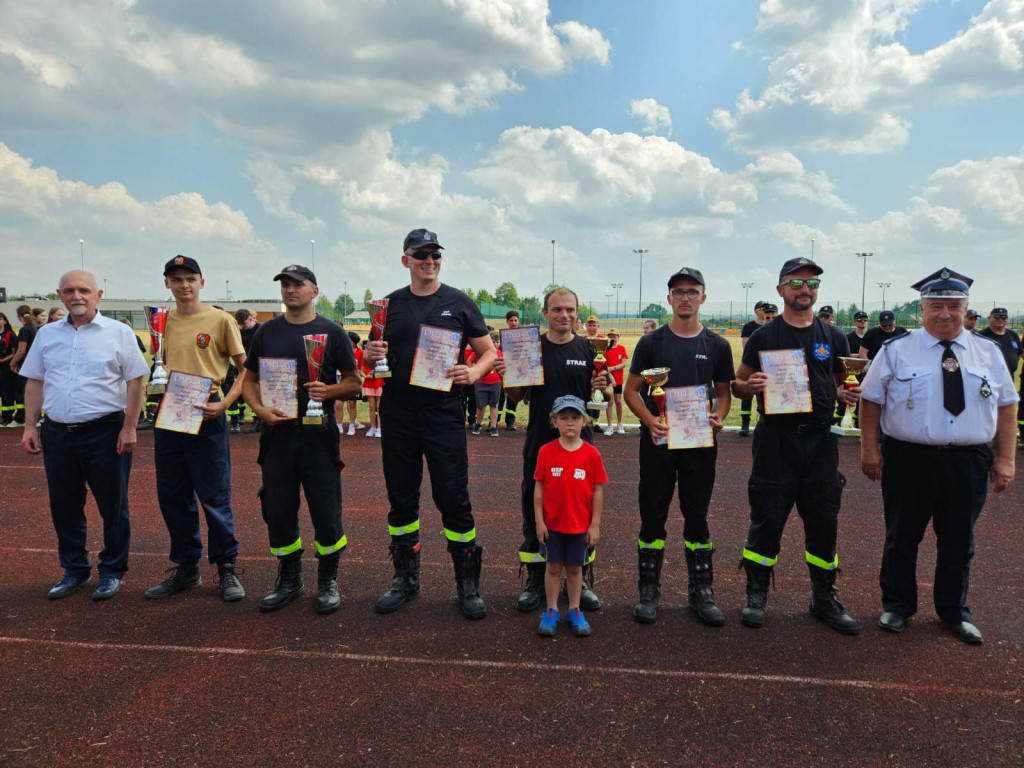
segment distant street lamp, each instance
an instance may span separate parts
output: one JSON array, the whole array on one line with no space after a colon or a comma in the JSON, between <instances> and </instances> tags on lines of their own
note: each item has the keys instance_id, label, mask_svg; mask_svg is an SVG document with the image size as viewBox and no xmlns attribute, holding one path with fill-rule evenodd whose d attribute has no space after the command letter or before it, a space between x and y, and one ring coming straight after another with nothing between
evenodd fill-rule
<instances>
[{"instance_id":1,"label":"distant street lamp","mask_svg":"<svg viewBox=\"0 0 1024 768\"><path fill-rule=\"evenodd\" d=\"M649 252L649 249L633 249L633 253L640 255L639 276L638 314L638 318L642 318L642 313L643 309L642 304L642 286L643 264L643 260L644 254Z\"/></svg>"},{"instance_id":2,"label":"distant street lamp","mask_svg":"<svg viewBox=\"0 0 1024 768\"><path fill-rule=\"evenodd\" d=\"M882 289L882 308L883 312L886 308L885 299L885 290L892 285L891 282L877 282L878 287Z\"/></svg>"},{"instance_id":3,"label":"distant street lamp","mask_svg":"<svg viewBox=\"0 0 1024 768\"><path fill-rule=\"evenodd\" d=\"M865 302L866 270L866 259L873 256L873 252L859 252L855 254L858 258L863 258L862 290L862 301L859 309L864 312Z\"/></svg>"},{"instance_id":4,"label":"distant street lamp","mask_svg":"<svg viewBox=\"0 0 1024 768\"><path fill-rule=\"evenodd\" d=\"M84 272L84 239L79 239L80 249L81 264L81 268Z\"/></svg>"},{"instance_id":5,"label":"distant street lamp","mask_svg":"<svg viewBox=\"0 0 1024 768\"><path fill-rule=\"evenodd\" d=\"M741 282L741 287L745 290L744 311L744 322L746 322L747 315L748 297L749 289L755 284L751 282Z\"/></svg>"},{"instance_id":6,"label":"distant street lamp","mask_svg":"<svg viewBox=\"0 0 1024 768\"><path fill-rule=\"evenodd\" d=\"M610 304L611 298L614 294L610 292L605 293L606 299L606 314L610 314Z\"/></svg>"},{"instance_id":7,"label":"distant street lamp","mask_svg":"<svg viewBox=\"0 0 1024 768\"><path fill-rule=\"evenodd\" d=\"M551 242L552 250L552 271L551 284L555 286L555 248L556 240L552 238Z\"/></svg>"},{"instance_id":8,"label":"distant street lamp","mask_svg":"<svg viewBox=\"0 0 1024 768\"><path fill-rule=\"evenodd\" d=\"M231 295L230 282L229 280L225 280L226 292L226 297L229 302L231 299Z\"/></svg>"},{"instance_id":9,"label":"distant street lamp","mask_svg":"<svg viewBox=\"0 0 1024 768\"><path fill-rule=\"evenodd\" d=\"M310 239L311 251L311 271L315 272L315 240Z\"/></svg>"},{"instance_id":10,"label":"distant street lamp","mask_svg":"<svg viewBox=\"0 0 1024 768\"><path fill-rule=\"evenodd\" d=\"M813 261L814 255L814 246L816 239L817 238L812 237L810 238L811 250L810 256Z\"/></svg>"},{"instance_id":11,"label":"distant street lamp","mask_svg":"<svg viewBox=\"0 0 1024 768\"><path fill-rule=\"evenodd\" d=\"M616 317L620 316L619 315L619 290L623 287L623 283L610 284L615 289L616 303Z\"/></svg>"}]
</instances>

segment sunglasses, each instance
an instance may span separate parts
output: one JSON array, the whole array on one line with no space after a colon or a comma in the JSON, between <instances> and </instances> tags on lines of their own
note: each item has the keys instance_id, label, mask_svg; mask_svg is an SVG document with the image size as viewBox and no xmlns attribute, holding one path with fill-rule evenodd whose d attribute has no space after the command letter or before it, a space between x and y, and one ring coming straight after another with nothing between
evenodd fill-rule
<instances>
[{"instance_id":1,"label":"sunglasses","mask_svg":"<svg viewBox=\"0 0 1024 768\"><path fill-rule=\"evenodd\" d=\"M420 250L410 253L411 257L419 261L424 261L431 258L435 261L440 261L443 255L438 251Z\"/></svg>"},{"instance_id":2,"label":"sunglasses","mask_svg":"<svg viewBox=\"0 0 1024 768\"><path fill-rule=\"evenodd\" d=\"M993 319L1001 319L1005 320L1008 319L1008 315L1004 314L994 314L990 316Z\"/></svg>"},{"instance_id":3,"label":"sunglasses","mask_svg":"<svg viewBox=\"0 0 1024 768\"><path fill-rule=\"evenodd\" d=\"M809 279L790 279L780 284L783 286L788 286L794 290L798 290L806 285L810 289L814 290L820 286L821 280L817 278L811 278Z\"/></svg>"}]
</instances>

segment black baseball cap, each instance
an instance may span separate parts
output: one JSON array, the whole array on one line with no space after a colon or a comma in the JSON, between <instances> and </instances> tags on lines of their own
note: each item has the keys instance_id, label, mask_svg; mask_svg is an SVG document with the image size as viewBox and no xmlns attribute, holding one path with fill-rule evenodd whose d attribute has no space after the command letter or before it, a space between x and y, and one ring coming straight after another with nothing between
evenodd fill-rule
<instances>
[{"instance_id":1,"label":"black baseball cap","mask_svg":"<svg viewBox=\"0 0 1024 768\"><path fill-rule=\"evenodd\" d=\"M277 282L283 278L287 278L298 281L308 281L317 286L317 281L313 272L308 268L304 266L294 264L285 267L272 279Z\"/></svg>"},{"instance_id":2,"label":"black baseball cap","mask_svg":"<svg viewBox=\"0 0 1024 768\"><path fill-rule=\"evenodd\" d=\"M880 312L878 321L880 326L891 325L895 325L895 316L893 312L888 310Z\"/></svg>"},{"instance_id":3,"label":"black baseball cap","mask_svg":"<svg viewBox=\"0 0 1024 768\"><path fill-rule=\"evenodd\" d=\"M762 306L763 313L773 313L778 314L778 309L777 305L768 302L764 302Z\"/></svg>"},{"instance_id":4,"label":"black baseball cap","mask_svg":"<svg viewBox=\"0 0 1024 768\"><path fill-rule=\"evenodd\" d=\"M835 314L832 305L824 305L818 310L818 316L825 315L831 316Z\"/></svg>"},{"instance_id":5,"label":"black baseball cap","mask_svg":"<svg viewBox=\"0 0 1024 768\"><path fill-rule=\"evenodd\" d=\"M668 281L668 286L670 290L677 279L685 278L689 279L699 284L703 287L706 287L706 282L701 272L695 268L683 267L671 276Z\"/></svg>"},{"instance_id":6,"label":"black baseball cap","mask_svg":"<svg viewBox=\"0 0 1024 768\"><path fill-rule=\"evenodd\" d=\"M1000 315L1007 317L1009 314L1007 308L1001 307L995 307L989 312L989 317L999 316Z\"/></svg>"},{"instance_id":7,"label":"black baseball cap","mask_svg":"<svg viewBox=\"0 0 1024 768\"><path fill-rule=\"evenodd\" d=\"M866 320L870 317L865 311L859 311L854 314L854 320Z\"/></svg>"},{"instance_id":8,"label":"black baseball cap","mask_svg":"<svg viewBox=\"0 0 1024 768\"><path fill-rule=\"evenodd\" d=\"M763 309L767 302L759 300L755 303L754 308L755 312L759 310Z\"/></svg>"},{"instance_id":9,"label":"black baseball cap","mask_svg":"<svg viewBox=\"0 0 1024 768\"><path fill-rule=\"evenodd\" d=\"M814 274L819 275L823 273L823 269L809 258L803 257L787 260L782 267L779 274L779 283L781 284L783 277L803 269L813 270Z\"/></svg>"},{"instance_id":10,"label":"black baseball cap","mask_svg":"<svg viewBox=\"0 0 1024 768\"><path fill-rule=\"evenodd\" d=\"M443 250L443 246L441 246L435 233L424 228L419 228L409 232L404 240L403 251L411 249L415 250L427 245L434 245Z\"/></svg>"},{"instance_id":11,"label":"black baseball cap","mask_svg":"<svg viewBox=\"0 0 1024 768\"><path fill-rule=\"evenodd\" d=\"M971 308L966 311L966 317L971 318L976 318L980 317L979 313L975 309Z\"/></svg>"},{"instance_id":12,"label":"black baseball cap","mask_svg":"<svg viewBox=\"0 0 1024 768\"><path fill-rule=\"evenodd\" d=\"M182 255L177 255L166 263L163 274L166 278L174 269L181 268L200 275L202 278L202 272L196 260Z\"/></svg>"}]
</instances>

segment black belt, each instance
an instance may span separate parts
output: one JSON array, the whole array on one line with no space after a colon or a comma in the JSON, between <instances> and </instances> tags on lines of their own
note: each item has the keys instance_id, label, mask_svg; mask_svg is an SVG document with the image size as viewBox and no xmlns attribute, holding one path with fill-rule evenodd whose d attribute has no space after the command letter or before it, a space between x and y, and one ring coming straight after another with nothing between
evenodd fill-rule
<instances>
[{"instance_id":1,"label":"black belt","mask_svg":"<svg viewBox=\"0 0 1024 768\"><path fill-rule=\"evenodd\" d=\"M794 423L790 424L784 423L772 422L762 419L759 424L763 424L768 427L782 431L792 432L798 434L808 434L820 432L828 430L831 426L831 422L816 422Z\"/></svg>"},{"instance_id":2,"label":"black belt","mask_svg":"<svg viewBox=\"0 0 1024 768\"><path fill-rule=\"evenodd\" d=\"M123 422L124 412L115 412L87 422L67 424L58 422L47 416L46 423L58 429L71 433L85 431L93 428L116 423Z\"/></svg>"},{"instance_id":3,"label":"black belt","mask_svg":"<svg viewBox=\"0 0 1024 768\"><path fill-rule=\"evenodd\" d=\"M964 445L955 445L951 444L943 445L933 445L923 444L900 440L885 434L883 440L897 444L923 450L936 451L962 451L966 452L973 451L988 447L988 443Z\"/></svg>"}]
</instances>

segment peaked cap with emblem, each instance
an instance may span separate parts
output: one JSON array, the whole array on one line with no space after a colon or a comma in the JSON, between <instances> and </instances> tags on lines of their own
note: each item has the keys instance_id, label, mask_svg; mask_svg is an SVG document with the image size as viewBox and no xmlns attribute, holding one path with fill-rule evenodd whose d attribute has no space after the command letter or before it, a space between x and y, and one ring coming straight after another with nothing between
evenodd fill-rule
<instances>
[{"instance_id":1,"label":"peaked cap with emblem","mask_svg":"<svg viewBox=\"0 0 1024 768\"><path fill-rule=\"evenodd\" d=\"M436 233L420 227L409 232L404 240L403 251L411 249L416 250L428 245L433 245L442 250L445 249L440 245Z\"/></svg>"},{"instance_id":2,"label":"peaked cap with emblem","mask_svg":"<svg viewBox=\"0 0 1024 768\"><path fill-rule=\"evenodd\" d=\"M920 292L921 298L957 298L964 299L968 298L970 286L974 283L972 279L947 268L944 267L912 285L911 288Z\"/></svg>"},{"instance_id":3,"label":"peaked cap with emblem","mask_svg":"<svg viewBox=\"0 0 1024 768\"><path fill-rule=\"evenodd\" d=\"M706 288L706 283L701 271L695 268L682 267L668 279L668 286L670 290L676 280L684 278L688 279Z\"/></svg>"},{"instance_id":4,"label":"peaked cap with emblem","mask_svg":"<svg viewBox=\"0 0 1024 768\"><path fill-rule=\"evenodd\" d=\"M179 268L184 269L190 272L198 274L202 277L202 272L196 260L190 257L184 256L179 254L166 263L163 273L166 278L173 270Z\"/></svg>"}]
</instances>

